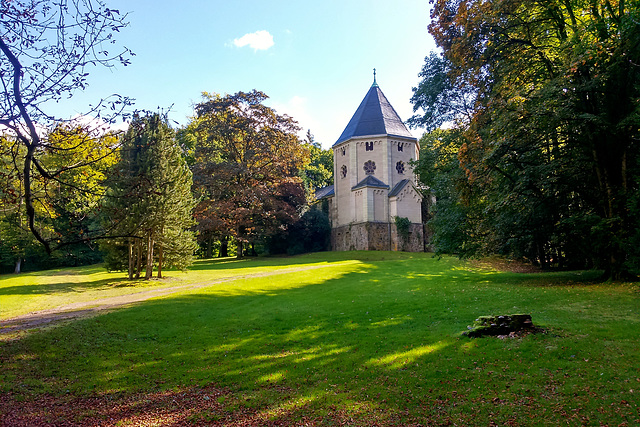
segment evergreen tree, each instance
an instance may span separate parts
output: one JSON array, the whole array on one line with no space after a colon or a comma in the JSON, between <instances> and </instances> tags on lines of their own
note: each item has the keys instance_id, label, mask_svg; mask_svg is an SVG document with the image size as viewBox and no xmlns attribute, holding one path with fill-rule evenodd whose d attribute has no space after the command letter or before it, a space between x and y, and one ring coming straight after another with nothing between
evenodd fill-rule
<instances>
[{"instance_id":1,"label":"evergreen tree","mask_svg":"<svg viewBox=\"0 0 640 427\"><path fill-rule=\"evenodd\" d=\"M188 229L194 224L192 213L195 203L191 193L192 175L174 138L174 133L167 123L165 118L158 114L135 117L122 141L121 159L111 172L104 219L113 237L102 245L107 254L107 269L128 269L129 278L139 278L144 267L146 280L152 277L153 265L157 265L158 277L162 277L162 267L169 266L184 268L191 264L195 249L194 234Z\"/></svg>"}]
</instances>

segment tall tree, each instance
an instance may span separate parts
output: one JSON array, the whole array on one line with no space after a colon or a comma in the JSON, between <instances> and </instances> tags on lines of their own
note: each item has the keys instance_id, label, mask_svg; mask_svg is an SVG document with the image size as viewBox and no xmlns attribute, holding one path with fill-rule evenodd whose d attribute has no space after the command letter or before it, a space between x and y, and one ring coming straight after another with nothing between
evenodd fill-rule
<instances>
[{"instance_id":1,"label":"tall tree","mask_svg":"<svg viewBox=\"0 0 640 427\"><path fill-rule=\"evenodd\" d=\"M544 264L550 260L584 263L589 259L601 264L609 277L621 278L628 274L632 255L628 238L639 226L631 204L637 187L640 126L640 5L636 2L609 0L546 2L530 0L496 1L435 0L429 29L442 51L442 56L427 57L425 79L415 91L415 109L424 109L426 121L436 111L444 111L445 116L462 117L455 112L472 100L469 119L457 123L464 132L466 142L460 146L459 159L467 178L481 189L491 212L493 236L505 252L523 254ZM435 97L420 97L421 93L429 93L427 76L441 76L445 83Z\"/></svg>"},{"instance_id":2,"label":"tall tree","mask_svg":"<svg viewBox=\"0 0 640 427\"><path fill-rule=\"evenodd\" d=\"M414 169L423 185L426 198L434 198L436 202L428 210L427 224L432 234L431 243L437 254L445 253L456 254L462 258L494 250L493 239L484 222L484 213L486 209L486 198L483 198L477 186L471 184L460 165L458 154L461 146L465 141L461 131L454 129L443 130L437 129L424 135L420 141L421 152L419 159L414 165Z\"/></svg>"},{"instance_id":3,"label":"tall tree","mask_svg":"<svg viewBox=\"0 0 640 427\"><path fill-rule=\"evenodd\" d=\"M118 145L118 136L111 132L96 135L88 134L83 126L64 124L59 124L47 136L48 142L45 153L40 160L43 166L48 170L62 170L53 180L39 176L37 181L42 193L39 198L39 204L45 203L49 206L47 214L48 220L37 214L40 224L51 224L51 229L58 238L57 252L69 262L73 259L76 264L86 264L90 261L97 262L101 259L93 238L104 233L100 228L97 216L105 190L106 173L118 159L115 149ZM84 165L80 167L70 168L66 165Z\"/></svg>"},{"instance_id":4,"label":"tall tree","mask_svg":"<svg viewBox=\"0 0 640 427\"><path fill-rule=\"evenodd\" d=\"M204 101L196 105L197 123L195 131L197 142L194 154L194 185L197 195L201 200L196 209L196 217L200 233L212 233L221 236L233 236L238 244L238 256L243 256L243 246L294 222L299 217L299 209L304 203L304 191L298 170L308 161L308 152L300 142L296 134L299 129L296 122L290 117L279 114L262 103L268 98L264 93L255 90L247 93L241 92L225 96L203 93Z\"/></svg>"},{"instance_id":5,"label":"tall tree","mask_svg":"<svg viewBox=\"0 0 640 427\"><path fill-rule=\"evenodd\" d=\"M20 157L22 147L4 136L0 136L0 206L1 210L0 217L0 264L5 270L11 264L14 268L14 273L20 273L27 249L33 241L32 237L23 226L22 195L21 175L16 171L15 164Z\"/></svg>"},{"instance_id":6,"label":"tall tree","mask_svg":"<svg viewBox=\"0 0 640 427\"><path fill-rule=\"evenodd\" d=\"M65 171L81 168L92 162L90 158L76 159L74 163L57 164L55 168L48 168L42 159L52 144L44 135L43 129L52 129L64 119L46 112L50 106L71 96L77 91L85 88L89 71L93 66L112 67L116 64L128 65L130 53L127 48L120 48L113 51L106 50L115 48L113 35L126 26L125 16L107 6L99 0L85 0L52 2L48 0L31 0L27 1L1 1L0 6L0 79L3 90L0 99L0 124L6 137L20 144L25 149L19 161L12 166L22 175L23 196L21 200L28 228L48 252L63 240L56 234L47 236L38 220L34 188L34 181L38 179L54 181L61 185L73 185L61 178ZM85 113L110 122L130 101L126 98L115 96L111 99L102 100ZM109 116L102 115L107 107L116 114Z\"/></svg>"},{"instance_id":7,"label":"tall tree","mask_svg":"<svg viewBox=\"0 0 640 427\"><path fill-rule=\"evenodd\" d=\"M331 149L323 149L320 143L316 141L312 133L308 129L304 143L305 148L309 151L309 163L303 166L299 173L301 177L308 195L312 196L317 189L333 184L333 153Z\"/></svg>"},{"instance_id":8,"label":"tall tree","mask_svg":"<svg viewBox=\"0 0 640 427\"><path fill-rule=\"evenodd\" d=\"M2 165L0 175L0 215L5 227L4 240L14 242L8 245L15 260L17 273L27 253L38 254L40 266L67 265L77 265L97 262L101 258L97 248L92 246L91 239L95 232L100 199L104 191L104 172L116 160L113 148L117 143L117 139L113 134L89 135L80 127L61 124L43 136L48 142L45 150L39 154L39 160L46 169L53 170L64 164L75 164L79 167L64 169L52 179L46 179L36 174L31 184L31 192L35 217L38 221L41 235L46 239L58 241L58 250L54 257L47 257L43 247L40 252L32 246L37 242L28 229L28 222L24 207L25 194L24 175L16 170L16 166L24 157L26 149L18 140L0 137L0 161Z\"/></svg>"},{"instance_id":9,"label":"tall tree","mask_svg":"<svg viewBox=\"0 0 640 427\"><path fill-rule=\"evenodd\" d=\"M193 231L188 231L194 223L192 214L195 202L191 193L192 175L174 138L174 133L167 123L165 118L158 114L148 114L144 116L135 116L123 138L120 161L112 169L105 205L104 221L113 237L102 245L107 252L107 267L113 269L128 269L129 278L139 277L144 267L146 280L152 277L154 263L157 267L157 276L162 278L162 268L167 265L183 268L191 264L195 246Z\"/></svg>"}]
</instances>

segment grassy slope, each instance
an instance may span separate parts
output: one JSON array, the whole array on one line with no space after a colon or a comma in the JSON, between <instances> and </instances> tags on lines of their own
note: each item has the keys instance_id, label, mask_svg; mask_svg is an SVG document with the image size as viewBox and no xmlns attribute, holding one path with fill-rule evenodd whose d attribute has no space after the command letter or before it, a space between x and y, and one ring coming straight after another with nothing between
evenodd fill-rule
<instances>
[{"instance_id":1,"label":"grassy slope","mask_svg":"<svg viewBox=\"0 0 640 427\"><path fill-rule=\"evenodd\" d=\"M269 259L241 260L227 258L222 260L208 261L197 261L188 273L177 271L164 271L165 280L139 280L129 281L122 272L108 272L100 266L67 268L13 275L0 275L0 295L2 299L0 306L0 320L20 316L34 311L43 310L78 302L84 302L111 297L130 294L147 290L185 284L213 282L243 275L266 273L287 268L294 268L327 264L326 260L322 259L273 258ZM339 261L346 263L351 261Z\"/></svg>"},{"instance_id":2,"label":"grassy slope","mask_svg":"<svg viewBox=\"0 0 640 427\"><path fill-rule=\"evenodd\" d=\"M183 293L23 337L17 341L0 343L0 389L28 400L44 393L80 396L190 389L213 384L236 392L227 410L254 408L274 418L312 415L329 421L338 412L346 412L358 423L456 422L477 425L517 423L543 425L640 423L638 396L640 392L640 304L637 284L593 284L589 273L526 274L502 273L474 267L453 259L436 260L429 255L367 252L314 254L300 257L225 263L201 263L189 274L176 273L182 281L200 281L294 265L329 264L324 268L268 277L255 277ZM532 313L534 322L551 332L519 339L468 339L457 336L480 314ZM47 285L57 290L49 291L41 284L15 284L4 276L0 280L0 294L4 304L6 288L18 296L23 285L33 300L51 304L51 299L82 296L85 292L120 292L122 288L110 286L117 276L78 280L83 286Z\"/></svg>"}]
</instances>

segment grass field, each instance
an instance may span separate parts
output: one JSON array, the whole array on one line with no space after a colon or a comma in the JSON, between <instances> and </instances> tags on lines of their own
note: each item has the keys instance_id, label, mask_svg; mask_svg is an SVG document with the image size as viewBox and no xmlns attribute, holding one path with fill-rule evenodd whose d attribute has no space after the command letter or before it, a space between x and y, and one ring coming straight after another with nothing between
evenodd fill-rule
<instances>
[{"instance_id":1,"label":"grass field","mask_svg":"<svg viewBox=\"0 0 640 427\"><path fill-rule=\"evenodd\" d=\"M596 283L597 272L523 273L502 272L452 258L435 259L429 254L377 252L311 254L297 257L199 261L190 272L168 272L169 279L146 282L127 282L122 276L93 267L18 276L0 276L0 318L4 320L36 310L175 284L200 283L204 286L40 330L5 335L0 344L0 403L3 425L49 423L53 425L381 425L640 425L640 286L636 283ZM548 332L512 339L460 337L460 333L480 315L531 313L534 323Z\"/></svg>"}]
</instances>

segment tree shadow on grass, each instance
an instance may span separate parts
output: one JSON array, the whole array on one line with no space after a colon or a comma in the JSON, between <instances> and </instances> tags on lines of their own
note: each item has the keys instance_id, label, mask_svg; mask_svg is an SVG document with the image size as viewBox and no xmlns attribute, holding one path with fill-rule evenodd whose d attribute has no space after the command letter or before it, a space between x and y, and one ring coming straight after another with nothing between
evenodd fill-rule
<instances>
[{"instance_id":1,"label":"tree shadow on grass","mask_svg":"<svg viewBox=\"0 0 640 427\"><path fill-rule=\"evenodd\" d=\"M363 425L408 424L420 420L425 424L444 424L455 403L469 410L455 413L457 422L473 424L474 407L491 408L491 421L506 423L516 407L535 416L543 403L522 401L515 386L522 382L522 388L548 384L549 369L535 368L525 377L504 369L505 365L516 366L516 371L539 362L538 352L547 348L542 337L530 355L506 351L515 345L496 341L470 342L456 337L477 314L473 289L485 296L484 306L499 309L512 307L515 301L526 300L535 289L523 289L519 295L500 279L500 275L483 275L451 268L426 271L409 262L394 261L386 264L361 264L357 270L322 279L310 275L292 274L280 277L277 283L248 278L245 289L231 294L212 290L147 301L135 306L27 336L16 342L2 344L3 390L36 402L39 396L70 396L75 399L102 398L127 402L139 395L165 409L173 403L153 396L207 395L203 390L225 390L228 395L212 406L199 406L199 412L175 412L192 423L241 425L240 420L255 421L255 425L300 424L307 418L318 424L343 421ZM514 387L511 405L496 405L495 400L481 401L484 392L506 389L505 384ZM470 397L456 396L454 392L472 392L474 378L488 389ZM473 285L475 279L500 287L498 294L488 287ZM152 412L151 407L141 402L140 411ZM481 370L473 362L482 360ZM482 370L493 369L491 376Z\"/></svg>"},{"instance_id":2,"label":"tree shadow on grass","mask_svg":"<svg viewBox=\"0 0 640 427\"><path fill-rule=\"evenodd\" d=\"M29 295L36 294L41 295L63 293L74 293L95 290L128 287L138 287L142 290L143 289L161 286L164 286L172 280L160 281L156 280L150 281L145 281L144 279L128 280L125 278L109 278L105 279L89 280L74 282L64 282L40 284L21 285L0 287L0 295L10 296L11 295Z\"/></svg>"},{"instance_id":3,"label":"tree shadow on grass","mask_svg":"<svg viewBox=\"0 0 640 427\"><path fill-rule=\"evenodd\" d=\"M10 281L18 278L22 278L46 276L52 277L59 276L78 276L103 272L105 271L101 263L90 266L76 267L60 268L56 269L31 272L25 272L17 274L0 274L0 284L5 281Z\"/></svg>"},{"instance_id":4,"label":"tree shadow on grass","mask_svg":"<svg viewBox=\"0 0 640 427\"><path fill-rule=\"evenodd\" d=\"M162 279L143 280L145 279L128 280L124 271L121 276L102 279L92 279L91 274L107 272L100 264L92 267L82 267L26 273L19 276L13 275L0 275L0 282L33 277L42 283L25 284L13 286L0 286L0 295L24 295L66 293L121 287L134 287L149 288L163 286L175 279L169 276ZM371 254L364 251L355 251L345 258L344 253L326 252L287 257L233 258L226 258L198 260L188 269L199 272L206 271L230 271L230 276L221 276L220 279L231 277L236 274L241 275L243 270L259 269L267 267L279 267L288 268L312 264L327 264L352 260L359 261L379 260L385 258L385 254ZM408 256L401 253L397 254L389 253L386 258L397 259L404 259ZM75 276L78 280L68 281L63 281L62 276ZM179 271L174 269L165 269L165 273ZM57 276L61 276L60 281L55 281Z\"/></svg>"},{"instance_id":5,"label":"tree shadow on grass","mask_svg":"<svg viewBox=\"0 0 640 427\"><path fill-rule=\"evenodd\" d=\"M501 273L500 281L510 285L528 287L565 287L602 285L601 276L603 271L595 270L586 270L582 271L541 272L535 273L523 273L513 272Z\"/></svg>"},{"instance_id":6,"label":"tree shadow on grass","mask_svg":"<svg viewBox=\"0 0 640 427\"><path fill-rule=\"evenodd\" d=\"M244 295L225 297L219 295L195 294L150 301L132 307L28 336L5 346L4 366L12 366L17 377L11 381L12 393L25 387L36 393L70 390L70 395L77 396L116 392L131 395L136 393L210 386L242 390L240 409L277 419L285 414L315 413L320 418L325 411L354 415L359 409L346 410L344 401L367 401L367 412L379 405L361 395L359 389L367 384L390 399L388 390L402 387L400 378L380 377L381 371L400 372L399 366L416 362L445 345L426 333L410 307L385 307L375 283L366 281L376 266L368 266L334 279L324 281L292 274L280 288L256 289ZM390 359L390 349L401 350L396 360ZM395 297L406 298L401 290Z\"/></svg>"},{"instance_id":7,"label":"tree shadow on grass","mask_svg":"<svg viewBox=\"0 0 640 427\"><path fill-rule=\"evenodd\" d=\"M235 269L245 267L269 267L292 266L316 263L329 263L351 261L363 261L361 262L392 260L403 260L417 258L430 258L431 254L419 253L392 252L382 251L349 251L345 252L319 252L290 256L283 255L262 257L246 257L239 259L234 257L218 258L200 260L196 260L189 270L218 270Z\"/></svg>"},{"instance_id":8,"label":"tree shadow on grass","mask_svg":"<svg viewBox=\"0 0 640 427\"><path fill-rule=\"evenodd\" d=\"M286 404L265 410L247 405L247 398L242 391L234 391L209 385L202 387L194 387L122 396L109 395L88 397L48 396L37 401L15 402L10 395L0 396L0 424L15 427L31 427L35 425L81 425L85 427L136 426L150 425L173 426L235 426L354 425L354 418L350 411L336 407L328 408L322 415L308 411L305 404ZM380 426L397 425L400 417L389 414L379 414L371 413L360 425ZM282 387L273 386L272 391L288 395L292 391Z\"/></svg>"}]
</instances>

